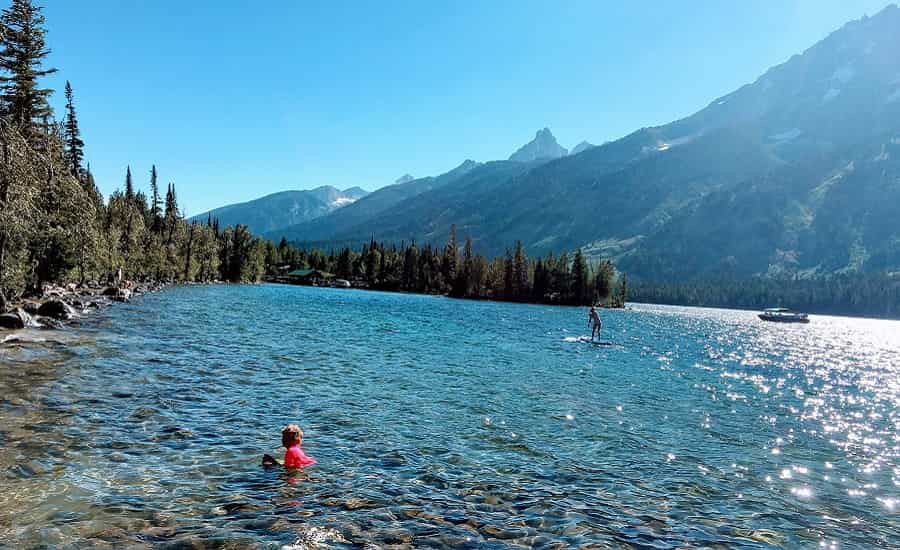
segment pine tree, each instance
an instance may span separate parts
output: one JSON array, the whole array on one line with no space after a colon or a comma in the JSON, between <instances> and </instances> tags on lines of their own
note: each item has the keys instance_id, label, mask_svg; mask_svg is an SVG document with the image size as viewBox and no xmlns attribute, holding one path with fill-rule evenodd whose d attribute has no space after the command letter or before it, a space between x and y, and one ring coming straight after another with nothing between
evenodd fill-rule
<instances>
[{"instance_id":1,"label":"pine tree","mask_svg":"<svg viewBox=\"0 0 900 550\"><path fill-rule=\"evenodd\" d=\"M623 274L622 274L617 292L616 302L614 305L617 307L624 307L627 300L628 292L627 277Z\"/></svg>"},{"instance_id":2,"label":"pine tree","mask_svg":"<svg viewBox=\"0 0 900 550\"><path fill-rule=\"evenodd\" d=\"M135 194L131 170L130 171L130 166L127 166L126 171L125 187L124 192L126 201L129 203L133 202Z\"/></svg>"},{"instance_id":3,"label":"pine tree","mask_svg":"<svg viewBox=\"0 0 900 550\"><path fill-rule=\"evenodd\" d=\"M338 257L336 264L335 272L337 276L346 279L352 278L352 272L353 270L351 252L350 248L344 248Z\"/></svg>"},{"instance_id":4,"label":"pine tree","mask_svg":"<svg viewBox=\"0 0 900 550\"><path fill-rule=\"evenodd\" d=\"M515 289L513 261L513 257L508 249L505 256L503 259L503 298L507 300L511 300L515 299Z\"/></svg>"},{"instance_id":5,"label":"pine tree","mask_svg":"<svg viewBox=\"0 0 900 550\"><path fill-rule=\"evenodd\" d=\"M404 260L402 272L402 286L405 290L412 291L417 288L418 262L419 253L414 242L406 249L404 255Z\"/></svg>"},{"instance_id":6,"label":"pine tree","mask_svg":"<svg viewBox=\"0 0 900 550\"><path fill-rule=\"evenodd\" d=\"M612 291L612 282L615 274L612 263L608 260L602 260L597 266L594 282L594 299L600 301L607 301Z\"/></svg>"},{"instance_id":7,"label":"pine tree","mask_svg":"<svg viewBox=\"0 0 900 550\"><path fill-rule=\"evenodd\" d=\"M197 227L196 221L190 224L189 236L185 256L185 266L182 280L189 281L191 276L191 264L193 249L195 234Z\"/></svg>"},{"instance_id":8,"label":"pine tree","mask_svg":"<svg viewBox=\"0 0 900 550\"><path fill-rule=\"evenodd\" d=\"M528 273L528 260L521 241L517 241L516 243L512 266L512 299L519 300L523 300L527 298L529 294Z\"/></svg>"},{"instance_id":9,"label":"pine tree","mask_svg":"<svg viewBox=\"0 0 900 550\"><path fill-rule=\"evenodd\" d=\"M151 198L151 227L154 232L158 232L161 226L162 221L161 210L161 200L159 192L157 171L155 165L152 164L150 176Z\"/></svg>"},{"instance_id":10,"label":"pine tree","mask_svg":"<svg viewBox=\"0 0 900 550\"><path fill-rule=\"evenodd\" d=\"M532 291L532 301L539 302L544 301L549 289L549 274L542 259L538 259L534 269L534 273Z\"/></svg>"},{"instance_id":11,"label":"pine tree","mask_svg":"<svg viewBox=\"0 0 900 550\"><path fill-rule=\"evenodd\" d=\"M167 194L165 200L165 208L164 215L165 225L167 232L166 245L169 246L172 244L179 216L176 193L174 183L168 184Z\"/></svg>"},{"instance_id":12,"label":"pine tree","mask_svg":"<svg viewBox=\"0 0 900 550\"><path fill-rule=\"evenodd\" d=\"M73 100L73 92L70 82L66 81L65 87L66 107L66 116L64 127L65 155L71 171L72 175L78 179L82 179L82 168L81 164L84 157L84 143L80 137L80 132Z\"/></svg>"},{"instance_id":13,"label":"pine tree","mask_svg":"<svg viewBox=\"0 0 900 550\"><path fill-rule=\"evenodd\" d=\"M52 116L52 110L47 99L53 93L51 89L39 87L38 78L57 72L55 68L43 69L41 65L50 52L45 43L46 31L43 27L45 20L40 7L34 6L30 0L13 0L10 7L3 10L0 16L0 25L3 35L3 47L0 51L0 68L5 74L0 75L0 97L3 113L13 121L32 144L38 143L41 133L38 129L42 127L46 128L46 120Z\"/></svg>"},{"instance_id":14,"label":"pine tree","mask_svg":"<svg viewBox=\"0 0 900 550\"><path fill-rule=\"evenodd\" d=\"M446 244L442 260L441 272L443 276L443 280L449 284L453 284L456 278L458 259L458 249L455 225L451 225L449 237Z\"/></svg>"},{"instance_id":15,"label":"pine tree","mask_svg":"<svg viewBox=\"0 0 900 550\"><path fill-rule=\"evenodd\" d=\"M134 240L134 230L133 232L135 198L134 189L130 167L128 165L126 172L124 198L124 209L125 225L122 237L123 253L126 261L130 260L130 254L132 250L132 244Z\"/></svg>"},{"instance_id":16,"label":"pine tree","mask_svg":"<svg viewBox=\"0 0 900 550\"><path fill-rule=\"evenodd\" d=\"M581 249L577 249L574 256L572 270L572 300L575 305L586 305L590 302L589 279L588 270Z\"/></svg>"},{"instance_id":17,"label":"pine tree","mask_svg":"<svg viewBox=\"0 0 900 550\"><path fill-rule=\"evenodd\" d=\"M454 282L453 295L462 297L470 295L473 282L473 261L472 242L471 237L467 236L464 246L463 254L462 267L457 276Z\"/></svg>"}]
</instances>

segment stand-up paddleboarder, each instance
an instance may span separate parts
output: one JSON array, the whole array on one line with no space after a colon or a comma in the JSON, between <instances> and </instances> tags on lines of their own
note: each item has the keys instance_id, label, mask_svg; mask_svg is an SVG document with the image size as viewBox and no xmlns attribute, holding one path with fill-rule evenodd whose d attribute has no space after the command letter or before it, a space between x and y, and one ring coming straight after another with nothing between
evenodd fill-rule
<instances>
[{"instance_id":1,"label":"stand-up paddleboarder","mask_svg":"<svg viewBox=\"0 0 900 550\"><path fill-rule=\"evenodd\" d=\"M588 316L588 322L592 329L592 333L591 338L593 340L595 336L599 339L602 326L602 322L595 306L591 306Z\"/></svg>"}]
</instances>

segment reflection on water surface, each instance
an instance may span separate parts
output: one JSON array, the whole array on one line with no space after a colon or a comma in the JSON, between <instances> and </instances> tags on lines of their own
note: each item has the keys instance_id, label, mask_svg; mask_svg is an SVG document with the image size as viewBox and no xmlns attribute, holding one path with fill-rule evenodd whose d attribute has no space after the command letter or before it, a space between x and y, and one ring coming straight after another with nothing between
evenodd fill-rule
<instances>
[{"instance_id":1,"label":"reflection on water surface","mask_svg":"<svg viewBox=\"0 0 900 550\"><path fill-rule=\"evenodd\" d=\"M603 547L900 547L900 322L817 317L807 326L766 325L749 312L637 306L631 311L604 311L604 337L616 345L604 349L570 340L588 332L584 310L342 290L273 286L178 287L107 311L38 345L0 347L0 541L9 548L154 547L225 548L318 548L399 545L414 547L598 546ZM296 476L257 467L262 452L278 452L280 426L298 420L306 432L304 447L320 464Z\"/></svg>"}]
</instances>

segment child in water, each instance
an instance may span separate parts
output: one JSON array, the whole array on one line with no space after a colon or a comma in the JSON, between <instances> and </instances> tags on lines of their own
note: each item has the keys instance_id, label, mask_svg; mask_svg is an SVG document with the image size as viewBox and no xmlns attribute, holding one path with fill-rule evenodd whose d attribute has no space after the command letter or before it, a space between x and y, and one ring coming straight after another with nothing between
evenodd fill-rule
<instances>
[{"instance_id":1,"label":"child in water","mask_svg":"<svg viewBox=\"0 0 900 550\"><path fill-rule=\"evenodd\" d=\"M282 444L286 449L283 465L287 468L303 468L317 463L314 458L307 456L301 448L303 433L300 427L295 424L289 424L282 431ZM267 454L263 456L263 466L271 466L279 464L276 459Z\"/></svg>"}]
</instances>

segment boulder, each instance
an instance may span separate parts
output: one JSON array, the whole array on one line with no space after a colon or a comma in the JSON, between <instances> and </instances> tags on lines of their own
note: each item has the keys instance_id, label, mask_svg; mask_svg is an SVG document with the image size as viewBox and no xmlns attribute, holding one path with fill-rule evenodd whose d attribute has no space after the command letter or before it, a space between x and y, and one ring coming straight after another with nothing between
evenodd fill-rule
<instances>
[{"instance_id":1,"label":"boulder","mask_svg":"<svg viewBox=\"0 0 900 550\"><path fill-rule=\"evenodd\" d=\"M132 291L128 289L118 289L118 292L111 298L114 300L120 302L125 302L129 301L132 295Z\"/></svg>"},{"instance_id":2,"label":"boulder","mask_svg":"<svg viewBox=\"0 0 900 550\"><path fill-rule=\"evenodd\" d=\"M103 296L107 296L111 297L116 296L116 295L119 291L118 287L110 286L105 289L102 293Z\"/></svg>"},{"instance_id":3,"label":"boulder","mask_svg":"<svg viewBox=\"0 0 900 550\"><path fill-rule=\"evenodd\" d=\"M62 329L64 326L61 321L50 317L39 316L34 319L41 329L48 329L55 330Z\"/></svg>"},{"instance_id":4,"label":"boulder","mask_svg":"<svg viewBox=\"0 0 900 550\"><path fill-rule=\"evenodd\" d=\"M42 316L60 320L65 320L71 318L75 313L73 308L63 301L54 299L43 303L38 309L37 313Z\"/></svg>"},{"instance_id":5,"label":"boulder","mask_svg":"<svg viewBox=\"0 0 900 550\"><path fill-rule=\"evenodd\" d=\"M18 308L10 313L0 314L0 328L14 330L25 328L30 323L30 315L20 308Z\"/></svg>"},{"instance_id":6,"label":"boulder","mask_svg":"<svg viewBox=\"0 0 900 550\"><path fill-rule=\"evenodd\" d=\"M67 290L63 287L50 285L44 287L42 293L42 297L59 297L63 296L67 294Z\"/></svg>"},{"instance_id":7,"label":"boulder","mask_svg":"<svg viewBox=\"0 0 900 550\"><path fill-rule=\"evenodd\" d=\"M29 301L24 303L22 307L28 314L32 316L37 315L38 310L41 304L40 302Z\"/></svg>"}]
</instances>

